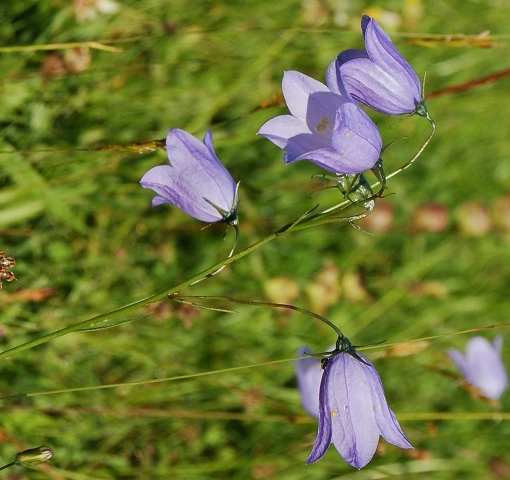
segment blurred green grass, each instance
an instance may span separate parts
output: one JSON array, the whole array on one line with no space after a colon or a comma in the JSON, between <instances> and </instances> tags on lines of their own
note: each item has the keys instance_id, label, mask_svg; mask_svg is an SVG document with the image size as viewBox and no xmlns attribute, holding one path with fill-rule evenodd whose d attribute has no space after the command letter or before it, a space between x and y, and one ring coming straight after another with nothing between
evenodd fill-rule
<instances>
[{"instance_id":1,"label":"blurred green grass","mask_svg":"<svg viewBox=\"0 0 510 480\"><path fill-rule=\"evenodd\" d=\"M316 203L333 198L330 191L309 199L319 185L309 178L319 170L303 162L286 167L277 148L254 134L263 122L286 108L252 111L278 91L283 70L299 70L321 80L328 64L341 49L362 46L358 17L374 4L355 2L176 1L123 2L116 13L77 23L70 1L31 1L2 5L1 46L95 40L122 48L121 54L90 49L90 65L79 74L68 71L77 59L62 51L0 53L0 247L16 258L17 282L5 284L0 296L2 350L163 290L223 259L230 246L220 225L201 231L202 225L169 206L150 209L151 194L137 185L145 170L166 161L163 151L140 155L117 151L78 151L106 145L123 145L164 137L168 128L184 128L201 137L212 125L218 155L241 184L241 248L288 222ZM300 292L294 302L306 308L323 304L308 292L319 283L318 274L332 267L340 295L337 301L324 305L325 312L357 345L404 340L507 322L510 273L509 233L495 227L481 237L464 234L456 217L459 207L470 201L480 202L492 214L499 199L510 193L509 123L507 110L509 79L429 100L429 109L439 128L435 139L413 167L389 182L395 220L390 232L370 236L341 223L283 236L184 293L286 301L285 292L271 286L270 279L290 276ZM51 445L56 454L48 469L26 473L15 469L12 478L190 478L262 478L297 479L402 477L407 478L503 478L510 471L508 420L408 420L401 422L416 451L401 451L382 442L378 456L361 472L354 471L332 450L320 463L304 467L316 430L315 422L302 413L290 362L205 377L143 386L3 399L1 455L6 464L22 446ZM2 396L138 381L210 371L292 357L301 343L321 352L334 341L331 331L309 317L236 304L232 315L161 303L154 312L107 331L72 334L4 361L0 381ZM503 2L446 2L434 0L422 4L422 14L412 18L409 8L417 2L380 2L380 8L398 15L401 23L387 30L421 77L427 70L427 91L432 92L507 68L509 7ZM436 369L451 367L444 352L449 346L464 347L467 335L438 339L410 357L376 360L390 403L397 415L430 412L490 412L493 408L475 399ZM409 160L429 131L422 118L390 119L375 115L386 143L397 141L384 155L388 172ZM493 49L438 43L432 48L409 44L401 33L476 35L488 29L495 37ZM448 228L438 233L416 231L412 222L417 208L432 202L441 204L451 216ZM22 300L39 289L53 289L52 294L40 301ZM364 295L356 296L346 281L353 278ZM508 412L508 394L502 398L502 412ZM346 19L345 25L336 25L333 19Z\"/></svg>"}]
</instances>

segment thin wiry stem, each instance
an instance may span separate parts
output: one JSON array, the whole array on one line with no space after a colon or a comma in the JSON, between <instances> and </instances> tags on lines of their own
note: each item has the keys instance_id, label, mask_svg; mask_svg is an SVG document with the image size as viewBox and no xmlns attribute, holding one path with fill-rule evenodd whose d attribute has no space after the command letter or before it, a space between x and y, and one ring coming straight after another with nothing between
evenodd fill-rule
<instances>
[{"instance_id":1,"label":"thin wiry stem","mask_svg":"<svg viewBox=\"0 0 510 480\"><path fill-rule=\"evenodd\" d=\"M233 244L229 253L227 257L225 258L229 259L231 258L234 252L240 235L238 223L237 222L229 224L234 228L235 232L235 236ZM223 265L222 265L214 271L201 278L200 278L189 285L194 285L206 279L214 276L223 270L226 266L226 264L225 264Z\"/></svg>"},{"instance_id":2,"label":"thin wiry stem","mask_svg":"<svg viewBox=\"0 0 510 480\"><path fill-rule=\"evenodd\" d=\"M3 470L16 464L15 463L14 461L12 462L11 462L1 467L0 466L0 470Z\"/></svg>"},{"instance_id":3,"label":"thin wiry stem","mask_svg":"<svg viewBox=\"0 0 510 480\"><path fill-rule=\"evenodd\" d=\"M346 338L338 327L326 318L316 313L294 305L271 302L262 302L250 300L239 299L231 297L217 296L185 296L169 295L169 299L179 301L182 299L187 299L191 298L196 299L225 300L234 303L258 306L266 306L276 308L281 308L293 310L315 318L321 321L333 329L339 337ZM202 305L195 305L200 307Z\"/></svg>"},{"instance_id":4,"label":"thin wiry stem","mask_svg":"<svg viewBox=\"0 0 510 480\"><path fill-rule=\"evenodd\" d=\"M430 122L432 128L431 132L429 136L422 146L414 156L404 165L387 176L386 179L389 179L397 175L411 166L422 153L428 145L432 139L436 131L436 127L435 123L427 113L426 119Z\"/></svg>"}]
</instances>

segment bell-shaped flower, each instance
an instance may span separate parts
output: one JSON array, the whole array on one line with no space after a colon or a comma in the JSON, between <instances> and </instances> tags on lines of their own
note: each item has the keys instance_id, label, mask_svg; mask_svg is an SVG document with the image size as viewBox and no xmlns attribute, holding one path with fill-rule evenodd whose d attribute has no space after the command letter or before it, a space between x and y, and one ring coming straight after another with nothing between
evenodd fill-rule
<instances>
[{"instance_id":1,"label":"bell-shaped flower","mask_svg":"<svg viewBox=\"0 0 510 480\"><path fill-rule=\"evenodd\" d=\"M361 25L365 42L365 50L347 50L339 54L336 60L331 63L326 74L328 85L335 91L334 85L340 83L342 78L347 90L355 100L365 104L371 108L386 114L394 115L415 113L428 118L428 113L422 97L421 83L415 71L395 47L386 32L370 17L363 15Z\"/></svg>"},{"instance_id":2,"label":"bell-shaped flower","mask_svg":"<svg viewBox=\"0 0 510 480\"><path fill-rule=\"evenodd\" d=\"M369 117L352 99L345 90L343 91L336 85L337 93L332 93L328 87L320 82L297 71L286 71L282 83L283 94L291 115L281 115L270 120L261 127L257 134L264 136L286 152L282 158L286 164L306 159L327 170L339 174L350 174L359 173L371 169L380 157L382 142L378 129Z\"/></svg>"},{"instance_id":3,"label":"bell-shaped flower","mask_svg":"<svg viewBox=\"0 0 510 480\"><path fill-rule=\"evenodd\" d=\"M388 442L401 448L413 448L405 436L392 410L388 407L381 379L372 363L365 357L357 352L344 336L343 341L346 346L338 353L322 361L323 371L319 393L319 422L317 438L306 463L312 463L320 459L326 452L332 442L343 459L355 468L360 469L369 463L375 452L381 434Z\"/></svg>"},{"instance_id":4,"label":"bell-shaped flower","mask_svg":"<svg viewBox=\"0 0 510 480\"><path fill-rule=\"evenodd\" d=\"M211 131L206 132L203 143L185 131L178 129L169 129L166 139L166 149L170 165L157 166L149 170L140 181L142 187L154 190L157 194L152 201L153 207L167 202L175 205L189 215L201 221L210 223L223 222L233 225L237 224L237 186L230 174L217 157L213 147Z\"/></svg>"},{"instance_id":5,"label":"bell-shaped flower","mask_svg":"<svg viewBox=\"0 0 510 480\"><path fill-rule=\"evenodd\" d=\"M508 387L508 376L501 357L502 345L503 340L501 336L496 337L493 344L483 337L479 336L475 336L468 341L465 355L455 349L448 349L448 355L452 361L458 368L467 381L477 388L488 398L497 401Z\"/></svg>"}]
</instances>

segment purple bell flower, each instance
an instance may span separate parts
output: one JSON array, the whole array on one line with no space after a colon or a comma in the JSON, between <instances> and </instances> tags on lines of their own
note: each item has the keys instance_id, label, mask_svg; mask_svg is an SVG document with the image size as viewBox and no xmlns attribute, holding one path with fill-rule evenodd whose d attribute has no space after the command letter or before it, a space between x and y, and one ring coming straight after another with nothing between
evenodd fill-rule
<instances>
[{"instance_id":1,"label":"purple bell flower","mask_svg":"<svg viewBox=\"0 0 510 480\"><path fill-rule=\"evenodd\" d=\"M326 76L328 85L337 85L341 76L347 90L355 100L365 104L371 108L386 114L395 115L415 113L428 118L428 113L422 95L421 83L415 71L394 46L390 38L374 19L363 14L361 25L365 42L365 50L347 50L339 54L336 60L330 64Z\"/></svg>"},{"instance_id":2,"label":"purple bell flower","mask_svg":"<svg viewBox=\"0 0 510 480\"><path fill-rule=\"evenodd\" d=\"M318 461L326 452L332 442L343 459L355 468L360 469L368 464L375 452L381 434L388 442L401 448L413 448L405 436L392 410L388 407L381 380L375 368L367 358L357 352L344 336L344 346L339 353L322 360L323 372L319 392L319 422L317 438L307 461L308 464Z\"/></svg>"},{"instance_id":3,"label":"purple bell flower","mask_svg":"<svg viewBox=\"0 0 510 480\"><path fill-rule=\"evenodd\" d=\"M166 149L170 165L157 166L149 170L140 181L142 187L154 190L157 194L152 201L152 207L165 203L173 204L189 215L201 221L210 223L223 222L233 225L237 225L237 211L238 201L236 184L227 170L222 164L216 155L213 147L211 131L206 132L203 143L185 131L178 129L169 129L166 139Z\"/></svg>"},{"instance_id":4,"label":"purple bell flower","mask_svg":"<svg viewBox=\"0 0 510 480\"><path fill-rule=\"evenodd\" d=\"M291 114L278 116L265 123L258 132L286 152L282 158L286 164L305 159L327 170L339 174L355 174L371 169L380 157L382 142L378 129L368 116L351 98L345 90L341 91L342 85L336 85L337 92L333 93L326 85L297 71L286 71L282 83L283 94Z\"/></svg>"},{"instance_id":5,"label":"purple bell flower","mask_svg":"<svg viewBox=\"0 0 510 480\"><path fill-rule=\"evenodd\" d=\"M453 363L458 367L460 371L467 381L476 387L488 398L497 401L508 387L508 376L501 358L502 344L503 340L501 336L496 337L493 344L483 337L479 336L475 336L468 341L465 355L455 349L449 349L448 354Z\"/></svg>"}]
</instances>

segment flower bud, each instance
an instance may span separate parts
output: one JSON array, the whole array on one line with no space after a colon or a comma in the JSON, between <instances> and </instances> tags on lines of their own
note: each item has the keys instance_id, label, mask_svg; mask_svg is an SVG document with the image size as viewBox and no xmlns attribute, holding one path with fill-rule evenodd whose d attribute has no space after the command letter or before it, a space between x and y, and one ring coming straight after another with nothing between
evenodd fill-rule
<instances>
[{"instance_id":1,"label":"flower bud","mask_svg":"<svg viewBox=\"0 0 510 480\"><path fill-rule=\"evenodd\" d=\"M49 446L43 445L42 446L30 449L20 452L16 455L14 463L17 465L25 467L31 467L47 461L53 456L53 450Z\"/></svg>"}]
</instances>

